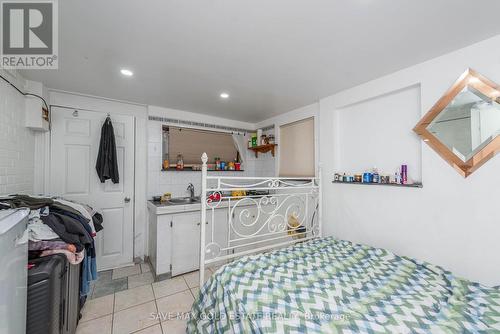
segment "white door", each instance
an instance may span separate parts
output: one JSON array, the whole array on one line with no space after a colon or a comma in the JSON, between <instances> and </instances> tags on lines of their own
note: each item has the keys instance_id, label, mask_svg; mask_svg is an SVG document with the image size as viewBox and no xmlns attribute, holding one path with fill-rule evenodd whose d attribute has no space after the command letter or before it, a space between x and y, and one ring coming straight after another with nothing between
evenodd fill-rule
<instances>
[{"instance_id":1,"label":"white door","mask_svg":"<svg viewBox=\"0 0 500 334\"><path fill-rule=\"evenodd\" d=\"M109 269L127 265L133 263L134 181L134 117L121 115L111 116L115 136L119 174L119 183L114 185L110 179L101 184L95 168L100 142L101 128L107 116L104 112L87 111L56 107L51 109L52 115L50 178L50 190L51 194L90 205L102 214L104 230L97 234L96 242L97 262L98 270Z\"/></svg>"}]
</instances>

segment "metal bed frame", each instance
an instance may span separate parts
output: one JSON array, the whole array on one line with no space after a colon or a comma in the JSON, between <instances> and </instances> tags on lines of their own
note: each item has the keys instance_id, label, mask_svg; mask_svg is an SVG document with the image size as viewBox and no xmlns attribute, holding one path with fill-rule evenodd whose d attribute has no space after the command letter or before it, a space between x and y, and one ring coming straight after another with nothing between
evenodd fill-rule
<instances>
[{"instance_id":1,"label":"metal bed frame","mask_svg":"<svg viewBox=\"0 0 500 334\"><path fill-rule=\"evenodd\" d=\"M207 155L203 152L202 159L201 220L200 239L200 264L199 269L200 288L204 282L205 266L225 263L230 260L246 255L265 251L321 237L322 233L321 218L321 193L320 180L321 170L318 171L318 177L300 177L296 178L270 177L207 176ZM227 219L220 219L222 213L226 215Z\"/></svg>"}]
</instances>

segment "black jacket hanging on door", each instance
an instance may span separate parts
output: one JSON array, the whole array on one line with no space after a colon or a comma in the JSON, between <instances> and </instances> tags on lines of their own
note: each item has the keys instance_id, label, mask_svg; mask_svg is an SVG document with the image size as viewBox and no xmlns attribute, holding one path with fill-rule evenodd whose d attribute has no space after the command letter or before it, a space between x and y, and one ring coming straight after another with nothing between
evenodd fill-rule
<instances>
[{"instance_id":1,"label":"black jacket hanging on door","mask_svg":"<svg viewBox=\"0 0 500 334\"><path fill-rule=\"evenodd\" d=\"M117 161L116 146L114 132L111 120L108 115L102 127L101 132L101 136L98 157L97 156L96 169L97 173L101 182L104 183L106 179L111 179L114 184L119 183L119 175Z\"/></svg>"}]
</instances>

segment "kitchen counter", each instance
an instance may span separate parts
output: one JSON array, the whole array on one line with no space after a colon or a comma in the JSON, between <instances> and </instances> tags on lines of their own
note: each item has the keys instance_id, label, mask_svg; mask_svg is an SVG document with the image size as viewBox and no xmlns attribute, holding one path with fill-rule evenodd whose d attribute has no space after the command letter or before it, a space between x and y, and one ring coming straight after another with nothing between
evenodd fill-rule
<instances>
[{"instance_id":1,"label":"kitchen counter","mask_svg":"<svg viewBox=\"0 0 500 334\"><path fill-rule=\"evenodd\" d=\"M149 200L147 204L149 210L158 215L165 214L181 213L182 212L198 211L201 210L201 203L181 204L162 203L157 201Z\"/></svg>"},{"instance_id":2,"label":"kitchen counter","mask_svg":"<svg viewBox=\"0 0 500 334\"><path fill-rule=\"evenodd\" d=\"M153 213L158 215L167 214L181 213L185 212L200 211L201 209L201 203L182 204L162 203L158 201L148 200L147 205L149 210ZM223 208L227 208L229 201L227 200L222 200L217 209ZM239 205L239 207L251 206L255 206L255 203L252 203L244 205ZM251 198L258 200L260 198L255 196ZM238 200L234 198L233 203ZM211 209L208 207L207 205L207 209Z\"/></svg>"}]
</instances>

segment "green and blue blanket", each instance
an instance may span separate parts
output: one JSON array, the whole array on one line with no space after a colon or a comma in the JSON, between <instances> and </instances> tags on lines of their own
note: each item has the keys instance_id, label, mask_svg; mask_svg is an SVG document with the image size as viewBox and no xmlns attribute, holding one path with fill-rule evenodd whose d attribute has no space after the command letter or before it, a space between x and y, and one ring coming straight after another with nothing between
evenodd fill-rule
<instances>
[{"instance_id":1,"label":"green and blue blanket","mask_svg":"<svg viewBox=\"0 0 500 334\"><path fill-rule=\"evenodd\" d=\"M203 286L193 306L188 324L188 333L445 333L500 333L500 288L491 288L459 278L439 267L405 257L397 256L386 250L369 247L329 237L295 245L287 248L259 255L244 257L219 269Z\"/></svg>"}]
</instances>

